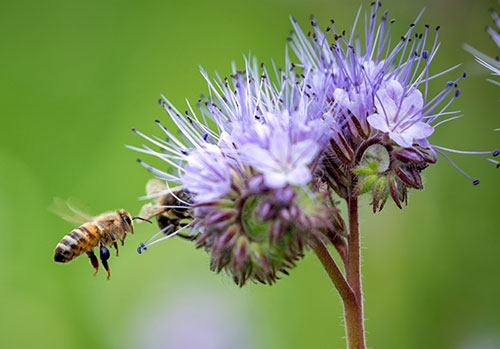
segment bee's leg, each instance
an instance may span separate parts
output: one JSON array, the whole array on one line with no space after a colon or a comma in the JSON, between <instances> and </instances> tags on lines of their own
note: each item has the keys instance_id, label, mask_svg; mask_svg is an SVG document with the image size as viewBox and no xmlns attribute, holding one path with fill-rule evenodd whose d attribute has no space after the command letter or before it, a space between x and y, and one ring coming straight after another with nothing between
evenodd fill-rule
<instances>
[{"instance_id":1,"label":"bee's leg","mask_svg":"<svg viewBox=\"0 0 500 349\"><path fill-rule=\"evenodd\" d=\"M187 240L192 241L195 239L196 239L196 235L193 235L191 236L179 233L175 235ZM181 223L178 225L182 228L189 224L190 223Z\"/></svg>"},{"instance_id":2,"label":"bee's leg","mask_svg":"<svg viewBox=\"0 0 500 349\"><path fill-rule=\"evenodd\" d=\"M196 235L189 236L181 233L179 233L175 235L177 236L184 239L191 241L195 240L196 239Z\"/></svg>"},{"instance_id":3,"label":"bee's leg","mask_svg":"<svg viewBox=\"0 0 500 349\"><path fill-rule=\"evenodd\" d=\"M108 249L103 245L101 241L99 242L100 256L101 262L108 275L107 278L109 281L110 277L110 271L109 266L107 260L109 259L110 255L110 253Z\"/></svg>"},{"instance_id":4,"label":"bee's leg","mask_svg":"<svg viewBox=\"0 0 500 349\"><path fill-rule=\"evenodd\" d=\"M94 277L97 273L99 268L99 263L97 258L93 250L91 250L86 254L89 256L92 267L95 269Z\"/></svg>"},{"instance_id":5,"label":"bee's leg","mask_svg":"<svg viewBox=\"0 0 500 349\"><path fill-rule=\"evenodd\" d=\"M119 250L118 245L116 241L115 242L114 240L113 245L116 250L116 256L120 255L119 254Z\"/></svg>"}]
</instances>

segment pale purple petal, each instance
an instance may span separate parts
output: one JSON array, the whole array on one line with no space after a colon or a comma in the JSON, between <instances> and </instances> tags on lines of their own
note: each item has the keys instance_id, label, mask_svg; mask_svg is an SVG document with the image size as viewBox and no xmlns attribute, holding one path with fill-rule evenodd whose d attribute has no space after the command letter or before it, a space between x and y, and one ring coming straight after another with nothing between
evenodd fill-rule
<instances>
[{"instance_id":1,"label":"pale purple petal","mask_svg":"<svg viewBox=\"0 0 500 349\"><path fill-rule=\"evenodd\" d=\"M288 178L281 173L277 172L265 172L263 173L264 179L264 181L267 186L271 188L280 188L285 186L288 182Z\"/></svg>"},{"instance_id":2,"label":"pale purple petal","mask_svg":"<svg viewBox=\"0 0 500 349\"><path fill-rule=\"evenodd\" d=\"M376 113L369 116L368 116L367 120L372 127L381 131L387 134L390 130L388 126L387 122L384 116L380 114Z\"/></svg>"},{"instance_id":3,"label":"pale purple petal","mask_svg":"<svg viewBox=\"0 0 500 349\"><path fill-rule=\"evenodd\" d=\"M409 135L414 139L421 139L429 137L434 132L434 128L426 123L424 122L417 122L406 130L405 129L404 133Z\"/></svg>"},{"instance_id":4,"label":"pale purple petal","mask_svg":"<svg viewBox=\"0 0 500 349\"><path fill-rule=\"evenodd\" d=\"M288 183L292 184L293 185L304 185L308 183L312 178L311 172L310 172L309 168L305 166L300 166L302 167L297 167L290 172L287 177L288 177Z\"/></svg>"},{"instance_id":5,"label":"pale purple petal","mask_svg":"<svg viewBox=\"0 0 500 349\"><path fill-rule=\"evenodd\" d=\"M418 118L421 114L421 110L423 106L423 98L422 94L419 90L415 89L412 92L405 96L403 100L399 114L403 117Z\"/></svg>"},{"instance_id":6,"label":"pale purple petal","mask_svg":"<svg viewBox=\"0 0 500 349\"><path fill-rule=\"evenodd\" d=\"M408 134L402 133L389 132L389 134L390 138L394 141L400 146L405 148L407 147L411 147L413 142L413 138L412 136Z\"/></svg>"},{"instance_id":7,"label":"pale purple petal","mask_svg":"<svg viewBox=\"0 0 500 349\"><path fill-rule=\"evenodd\" d=\"M292 162L294 166L302 166L311 163L314 158L318 155L320 149L317 143L313 140L306 140L301 142L300 142L293 145L291 162Z\"/></svg>"}]
</instances>

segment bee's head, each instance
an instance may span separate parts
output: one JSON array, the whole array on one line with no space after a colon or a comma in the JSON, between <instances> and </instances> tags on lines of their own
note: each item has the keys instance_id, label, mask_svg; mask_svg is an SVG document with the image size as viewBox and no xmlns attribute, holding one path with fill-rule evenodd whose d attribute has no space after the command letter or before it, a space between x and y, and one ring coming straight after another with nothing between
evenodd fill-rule
<instances>
[{"instance_id":1,"label":"bee's head","mask_svg":"<svg viewBox=\"0 0 500 349\"><path fill-rule=\"evenodd\" d=\"M133 234L134 232L133 224L133 220L130 214L126 211L122 209L121 209L117 211L117 213L121 220L121 222L124 226L126 231L129 232Z\"/></svg>"},{"instance_id":2,"label":"bee's head","mask_svg":"<svg viewBox=\"0 0 500 349\"><path fill-rule=\"evenodd\" d=\"M117 213L120 217L122 221L122 222L125 226L127 231L133 234L134 232L133 226L133 222L136 218L137 219L151 223L153 223L147 219L137 216L132 217L128 212L122 209L117 211Z\"/></svg>"}]
</instances>

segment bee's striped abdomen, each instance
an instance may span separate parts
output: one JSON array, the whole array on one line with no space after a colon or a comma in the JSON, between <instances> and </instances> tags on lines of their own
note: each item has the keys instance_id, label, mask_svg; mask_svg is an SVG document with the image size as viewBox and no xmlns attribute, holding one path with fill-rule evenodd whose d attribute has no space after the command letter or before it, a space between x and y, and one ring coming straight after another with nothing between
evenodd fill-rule
<instances>
[{"instance_id":1,"label":"bee's striped abdomen","mask_svg":"<svg viewBox=\"0 0 500 349\"><path fill-rule=\"evenodd\" d=\"M68 234L60 241L56 247L54 255L54 261L64 263L68 262L84 253L89 251L99 244L100 237L97 226L90 223L86 223Z\"/></svg>"}]
</instances>

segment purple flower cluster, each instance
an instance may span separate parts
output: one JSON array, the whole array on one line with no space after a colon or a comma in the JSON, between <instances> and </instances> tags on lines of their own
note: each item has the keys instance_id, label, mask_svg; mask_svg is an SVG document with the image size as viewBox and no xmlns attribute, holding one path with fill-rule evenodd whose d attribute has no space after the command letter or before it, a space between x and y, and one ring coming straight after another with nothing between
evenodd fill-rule
<instances>
[{"instance_id":1,"label":"purple flower cluster","mask_svg":"<svg viewBox=\"0 0 500 349\"><path fill-rule=\"evenodd\" d=\"M234 71L230 77L212 79L203 71L210 93L198 101L198 116L190 105L188 111L181 113L164 97L160 102L182 135L178 137L157 121L158 125L167 137L150 137L136 131L158 149L153 149L148 145L133 149L163 159L175 172L166 172L142 163L160 179L184 188L191 198L181 202L179 207L188 207L192 221L178 231L190 228L197 245L211 254L211 270L229 272L237 284L242 285L248 280L271 284L303 255L304 249L318 239L333 240L345 234L344 224L338 212L332 191L344 199L353 194L372 193L374 211L382 209L389 196L399 206L406 201L408 188L422 189L421 171L437 160L437 154L441 154L477 185L478 181L468 175L452 162L444 152L467 153L431 144L428 139L441 124L461 117L460 112L447 110L454 99L459 96L458 82L465 74L445 84L440 92L433 96L428 93L432 80L454 69L431 75L428 69L438 51L437 28L433 31L426 24L422 33L417 33L413 23L398 43L391 46L391 22L385 12L377 23L380 3L373 3L370 13L365 15L365 36L363 41L356 39L356 27L361 11L350 33L336 31L334 22L323 32L312 18L313 30L305 35L292 18L293 34L289 42L299 62L292 64L287 55L284 69L273 69L271 76L263 63L259 67L251 58L245 59L245 71ZM499 151L495 151L475 153L497 155ZM145 249L158 240L140 247Z\"/></svg>"},{"instance_id":2,"label":"purple flower cluster","mask_svg":"<svg viewBox=\"0 0 500 349\"><path fill-rule=\"evenodd\" d=\"M312 238L324 236L334 229L332 216L338 213L331 205L325 205L325 195L313 190L313 173L321 153L329 140L331 131L321 114L307 112L309 105L305 92L305 82L284 75L282 71L276 71L278 83L271 82L265 67L258 68L247 59L244 72L236 72L229 78L212 80L203 72L209 85L210 97L199 100L200 115L196 115L192 109L182 114L165 98L160 102L189 144L183 142L158 122L170 141L166 142L159 137L150 137L135 131L161 149L157 152L147 145L132 149L159 157L177 169L176 174L167 173L140 162L165 182L181 184L190 194L190 208L193 217L191 233L196 232L196 244L211 253L211 268L216 271L227 270L238 284L243 285L248 279L271 284L278 278L277 272L287 273L286 269L292 267ZM140 247L144 250L156 240Z\"/></svg>"},{"instance_id":3,"label":"purple flower cluster","mask_svg":"<svg viewBox=\"0 0 500 349\"><path fill-rule=\"evenodd\" d=\"M378 24L379 3L374 1L369 14L365 14L365 40L357 39L356 27L361 15L360 11L350 32L337 33L333 19L324 32L320 30L313 17L311 21L313 30L305 35L293 18L294 32L290 40L292 48L300 62L292 65L302 70L304 75L310 80L308 92L312 97L313 103L321 106L332 127L333 134L323 156L323 177L340 196L346 198L354 173L361 186L357 189L364 192L371 190L374 195L374 210L382 207L385 200L379 201L379 194L386 199L389 194L400 208L400 201L406 201L407 188L422 189L421 171L430 164L436 162L438 153L442 155L475 184L480 183L460 169L444 152L498 155L498 151L476 152L464 152L431 144L428 139L440 125L463 116L460 112L448 110L454 99L459 96L458 82L465 74L452 81L445 83L441 91L435 95L429 95L429 83L457 67L452 68L431 76L429 68L439 48L438 35L439 27L432 31L427 24L422 32L416 32L416 24L420 15L396 44L391 46L391 29L394 21L388 21L388 12L384 12ZM371 146L375 144L382 145L389 162L387 166L368 166L367 157L372 157ZM379 190L375 190L377 182Z\"/></svg>"}]
</instances>

